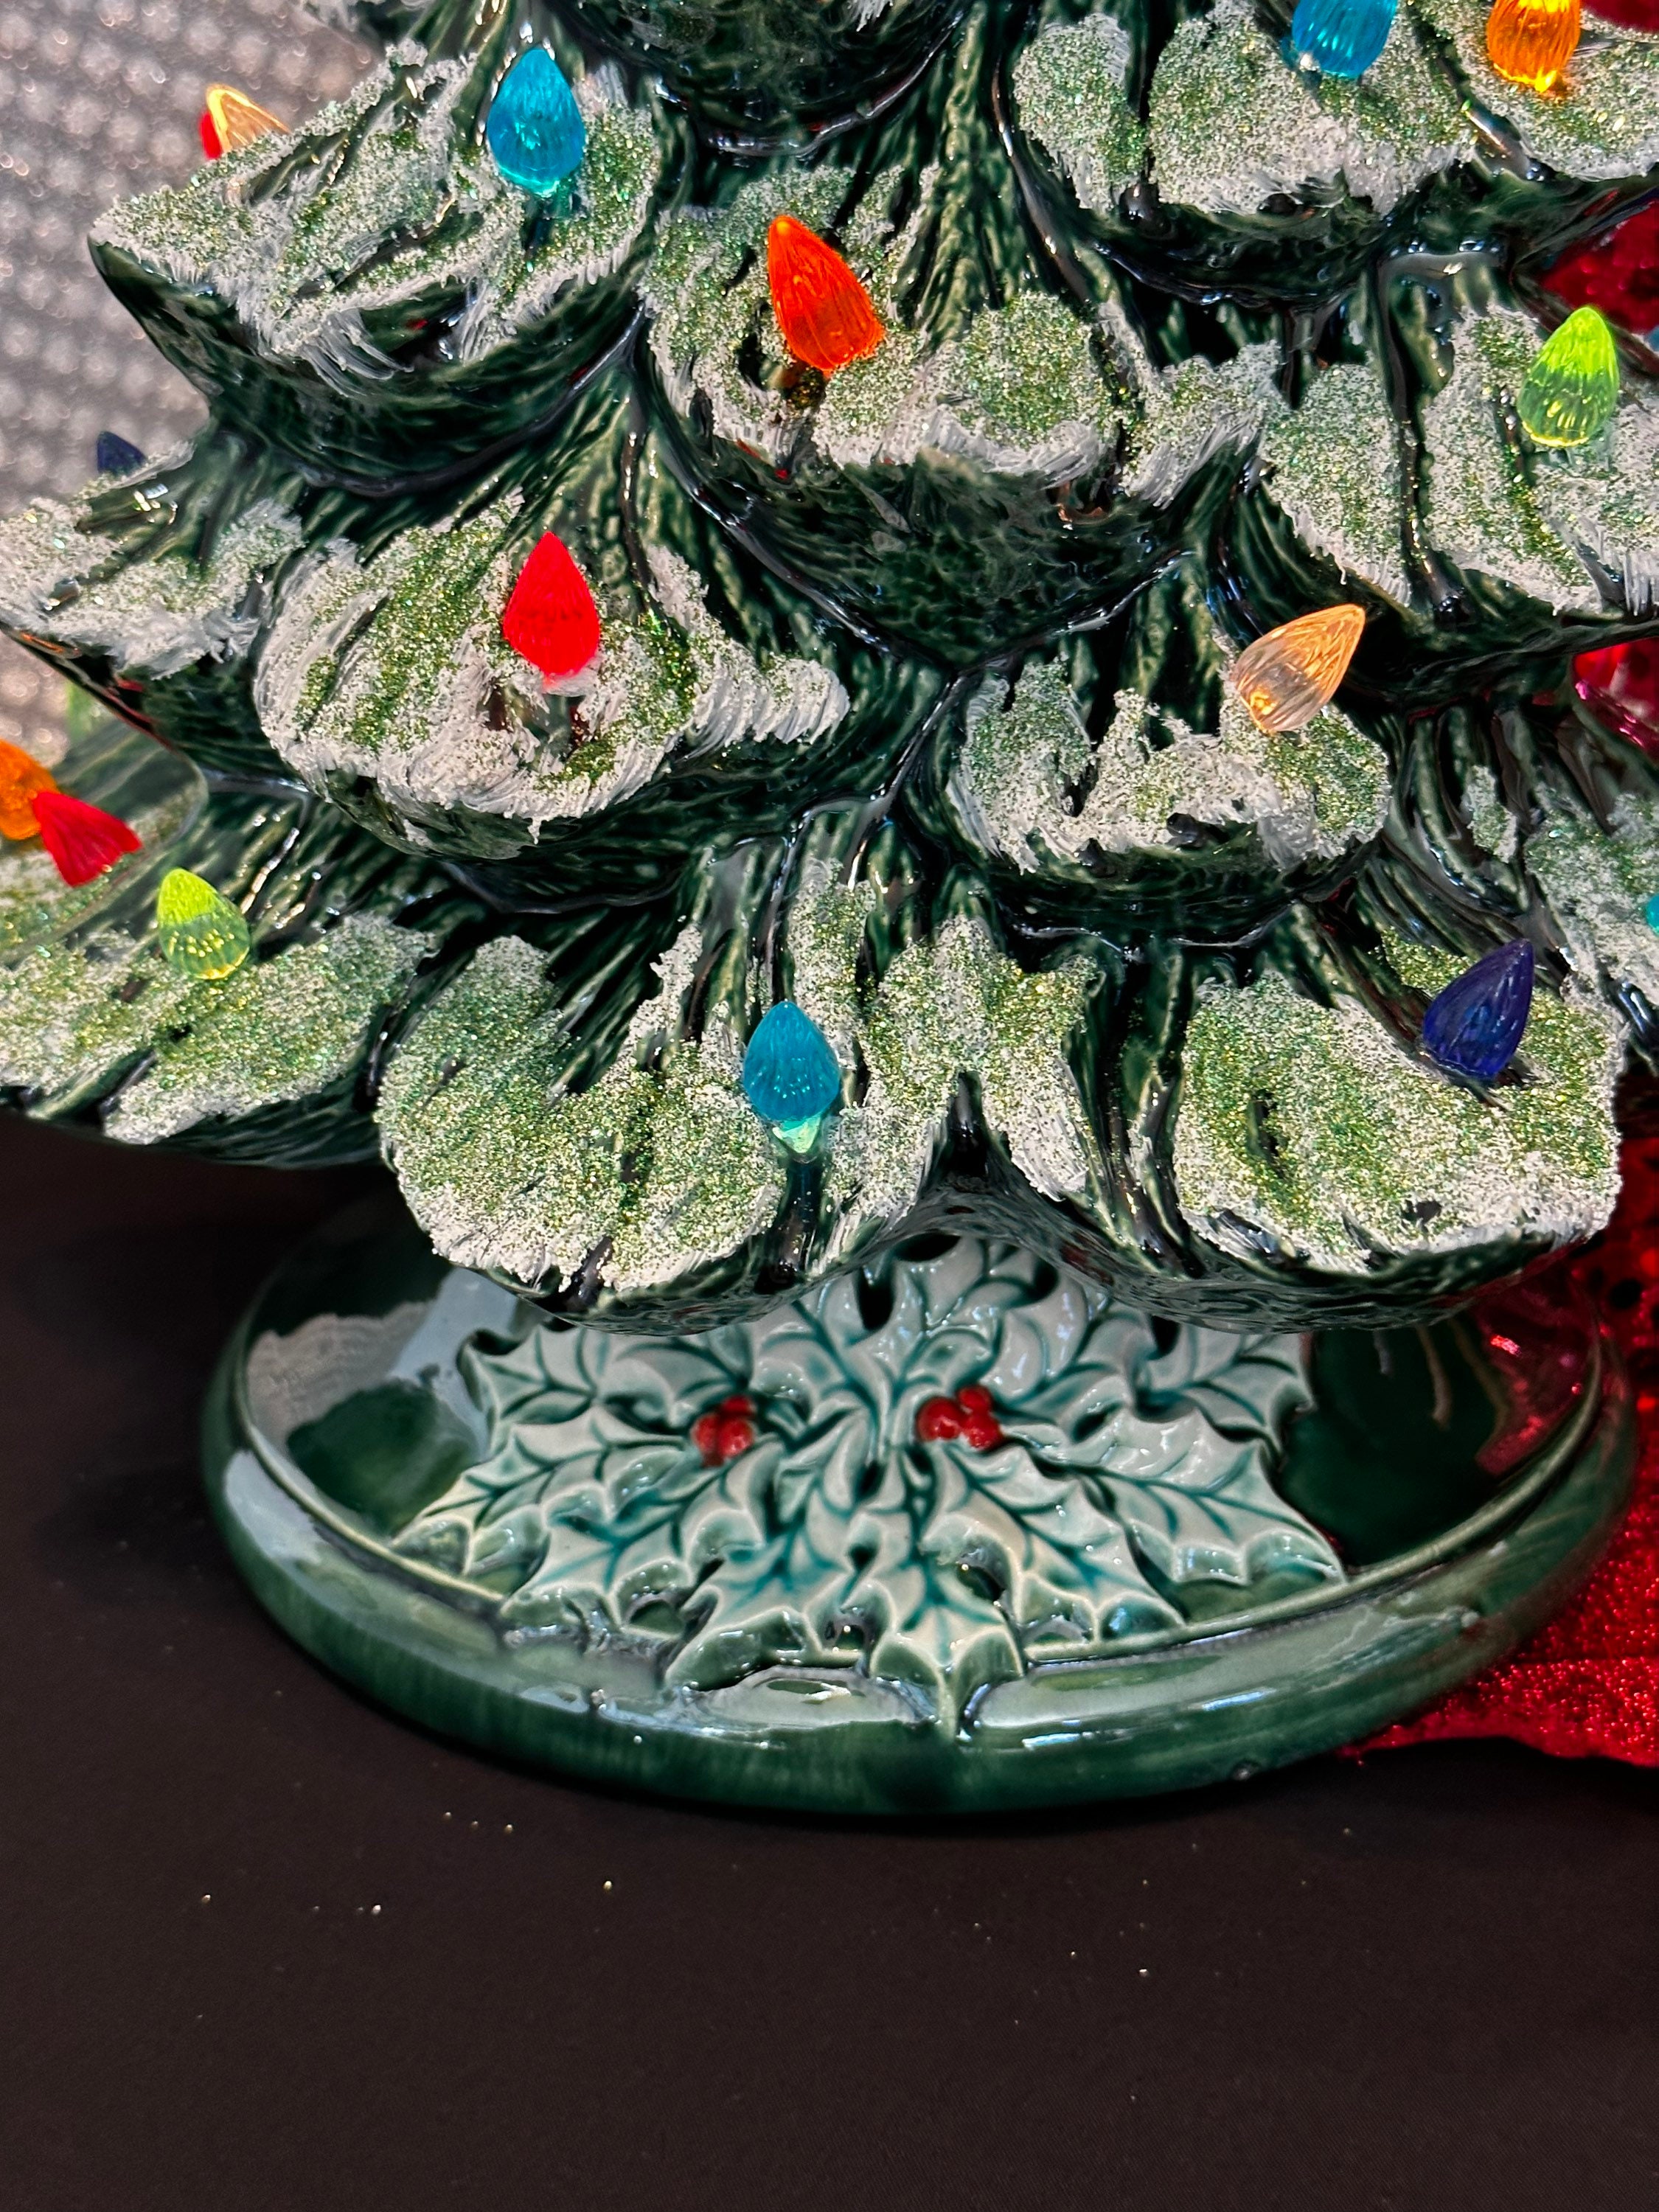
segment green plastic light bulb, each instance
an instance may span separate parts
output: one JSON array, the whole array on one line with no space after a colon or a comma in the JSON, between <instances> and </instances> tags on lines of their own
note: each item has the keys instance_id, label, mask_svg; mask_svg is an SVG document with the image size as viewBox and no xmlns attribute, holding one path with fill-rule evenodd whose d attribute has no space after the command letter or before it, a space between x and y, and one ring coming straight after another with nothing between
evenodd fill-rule
<instances>
[{"instance_id":1,"label":"green plastic light bulb","mask_svg":"<svg viewBox=\"0 0 1659 2212\"><path fill-rule=\"evenodd\" d=\"M219 980L229 975L249 957L250 934L243 914L201 877L182 868L174 868L164 878L156 898L156 922L163 955L173 968L197 980Z\"/></svg>"},{"instance_id":2,"label":"green plastic light bulb","mask_svg":"<svg viewBox=\"0 0 1659 2212\"><path fill-rule=\"evenodd\" d=\"M1519 398L1519 416L1530 437L1540 445L1564 447L1583 445L1596 436L1615 413L1620 390L1617 351L1608 323L1595 307L1583 306L1568 317L1544 343L1529 368Z\"/></svg>"}]
</instances>

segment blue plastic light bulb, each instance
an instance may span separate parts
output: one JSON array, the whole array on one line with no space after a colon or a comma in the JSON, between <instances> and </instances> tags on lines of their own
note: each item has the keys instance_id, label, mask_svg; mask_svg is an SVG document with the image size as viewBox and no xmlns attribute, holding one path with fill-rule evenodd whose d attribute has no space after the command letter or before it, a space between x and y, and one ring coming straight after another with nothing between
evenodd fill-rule
<instances>
[{"instance_id":1,"label":"blue plastic light bulb","mask_svg":"<svg viewBox=\"0 0 1659 2212\"><path fill-rule=\"evenodd\" d=\"M826 1038L814 1022L792 1000L783 1000L769 1011L750 1037L743 1065L742 1085L750 1103L760 1118L774 1124L788 1141L792 1132L803 1132L809 1144L818 1121L840 1097L842 1072Z\"/></svg>"},{"instance_id":2,"label":"blue plastic light bulb","mask_svg":"<svg viewBox=\"0 0 1659 2212\"><path fill-rule=\"evenodd\" d=\"M1646 901L1644 908L1644 918L1649 927L1659 933L1659 893L1656 893Z\"/></svg>"},{"instance_id":3,"label":"blue plastic light bulb","mask_svg":"<svg viewBox=\"0 0 1659 2212\"><path fill-rule=\"evenodd\" d=\"M106 429L99 434L95 449L95 468L98 474L126 475L144 465L147 457L142 450L117 433Z\"/></svg>"},{"instance_id":4,"label":"blue plastic light bulb","mask_svg":"<svg viewBox=\"0 0 1659 2212\"><path fill-rule=\"evenodd\" d=\"M1431 1056L1449 1071L1484 1081L1493 1079L1508 1066L1520 1046L1528 1019L1534 985L1534 957L1531 943L1521 939L1486 955L1442 991L1429 1005L1423 1020L1422 1042Z\"/></svg>"},{"instance_id":5,"label":"blue plastic light bulb","mask_svg":"<svg viewBox=\"0 0 1659 2212\"><path fill-rule=\"evenodd\" d=\"M1297 0L1287 44L1287 57L1296 65L1342 79L1358 78L1380 58L1395 16L1397 0Z\"/></svg>"},{"instance_id":6,"label":"blue plastic light bulb","mask_svg":"<svg viewBox=\"0 0 1659 2212\"><path fill-rule=\"evenodd\" d=\"M509 69L495 94L486 121L486 138L499 171L508 181L527 191L544 198L580 167L586 150L586 127L569 82L546 47L536 46L525 52Z\"/></svg>"}]
</instances>

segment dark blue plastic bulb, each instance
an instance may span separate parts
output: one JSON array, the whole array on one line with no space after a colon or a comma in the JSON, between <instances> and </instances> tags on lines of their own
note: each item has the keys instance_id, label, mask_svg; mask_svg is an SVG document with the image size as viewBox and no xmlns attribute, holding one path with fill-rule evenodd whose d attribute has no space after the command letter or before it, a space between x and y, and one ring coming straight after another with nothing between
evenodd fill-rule
<instances>
[{"instance_id":1,"label":"dark blue plastic bulb","mask_svg":"<svg viewBox=\"0 0 1659 2212\"><path fill-rule=\"evenodd\" d=\"M486 137L499 171L513 184L537 196L548 196L580 166L586 149L586 127L570 85L550 53L543 46L530 48L507 71L494 97L486 122Z\"/></svg>"},{"instance_id":2,"label":"dark blue plastic bulb","mask_svg":"<svg viewBox=\"0 0 1659 2212\"><path fill-rule=\"evenodd\" d=\"M1431 1056L1447 1070L1483 1081L1491 1081L1510 1064L1521 1043L1528 1023L1534 987L1534 959L1532 944L1521 939L1486 955L1446 988L1430 1003L1424 1018L1421 1040Z\"/></svg>"},{"instance_id":3,"label":"dark blue plastic bulb","mask_svg":"<svg viewBox=\"0 0 1659 2212\"><path fill-rule=\"evenodd\" d=\"M755 1111L764 1120L787 1129L813 1121L830 1109L840 1095L842 1078L838 1063L821 1030L794 1002L787 1000L774 1006L756 1029L748 1045L742 1072L743 1089Z\"/></svg>"},{"instance_id":4,"label":"dark blue plastic bulb","mask_svg":"<svg viewBox=\"0 0 1659 2212\"><path fill-rule=\"evenodd\" d=\"M1288 42L1290 58L1296 64L1343 80L1358 78L1378 59L1385 46L1396 13L1396 0L1297 0Z\"/></svg>"},{"instance_id":5,"label":"dark blue plastic bulb","mask_svg":"<svg viewBox=\"0 0 1659 2212\"><path fill-rule=\"evenodd\" d=\"M146 464L147 455L135 445L113 431L103 430L98 436L95 450L95 468L99 474L126 475Z\"/></svg>"}]
</instances>

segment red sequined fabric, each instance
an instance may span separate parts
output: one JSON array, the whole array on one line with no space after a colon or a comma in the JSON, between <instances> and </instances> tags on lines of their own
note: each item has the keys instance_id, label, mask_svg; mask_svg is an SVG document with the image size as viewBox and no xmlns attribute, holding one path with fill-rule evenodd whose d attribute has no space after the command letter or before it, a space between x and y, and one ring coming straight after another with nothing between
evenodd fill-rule
<instances>
[{"instance_id":1,"label":"red sequined fabric","mask_svg":"<svg viewBox=\"0 0 1659 2212\"><path fill-rule=\"evenodd\" d=\"M1595 1300L1605 1324L1621 1348L1636 1388L1641 1444L1632 1503L1605 1558L1579 1595L1507 1661L1464 1686L1423 1715L1388 1729L1362 1747L1367 1751L1449 1738L1501 1735L1559 1756L1602 1755L1643 1765L1659 1765L1659 1137L1643 1136L1626 1142L1620 1206L1604 1236L1567 1265ZM1523 1403L1504 1437L1507 1445L1546 1410Z\"/></svg>"},{"instance_id":2,"label":"red sequined fabric","mask_svg":"<svg viewBox=\"0 0 1659 2212\"><path fill-rule=\"evenodd\" d=\"M1587 0L1587 12L1591 15L1591 28L1595 17L1627 27L1647 32L1659 31L1659 0Z\"/></svg>"},{"instance_id":3,"label":"red sequined fabric","mask_svg":"<svg viewBox=\"0 0 1659 2212\"><path fill-rule=\"evenodd\" d=\"M1659 639L1640 638L1580 653L1573 664L1574 684L1578 694L1597 719L1654 757L1659 758Z\"/></svg>"}]
</instances>

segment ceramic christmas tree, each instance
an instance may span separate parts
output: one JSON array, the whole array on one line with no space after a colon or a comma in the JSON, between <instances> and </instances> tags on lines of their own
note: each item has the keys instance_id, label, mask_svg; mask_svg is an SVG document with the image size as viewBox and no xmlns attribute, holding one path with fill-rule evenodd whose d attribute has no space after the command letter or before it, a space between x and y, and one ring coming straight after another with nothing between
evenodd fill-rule
<instances>
[{"instance_id":1,"label":"ceramic christmas tree","mask_svg":"<svg viewBox=\"0 0 1659 2212\"><path fill-rule=\"evenodd\" d=\"M354 93L296 129L215 86L196 176L112 210L90 242L107 283L211 407L191 448L150 460L112 434L87 493L0 525L0 621L99 702L62 763L0 762L0 1078L17 1107L113 1137L277 1164L384 1156L403 1206L323 1237L271 1287L230 1350L209 1421L210 1483L238 1560L299 1639L397 1707L517 1755L702 1795L854 1809L1006 1805L1201 1782L1341 1743L1425 1702L1545 1619L1595 1556L1625 1495L1629 1409L1590 1316L1531 1264L1595 1232L1618 1189L1617 1085L1659 1042L1658 360L1653 356L1659 40L1455 0L1151 11L1071 0L504 0L359 9L386 54Z\"/></svg>"}]
</instances>

